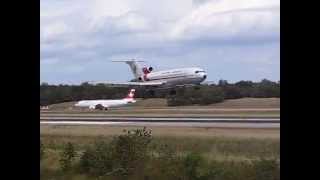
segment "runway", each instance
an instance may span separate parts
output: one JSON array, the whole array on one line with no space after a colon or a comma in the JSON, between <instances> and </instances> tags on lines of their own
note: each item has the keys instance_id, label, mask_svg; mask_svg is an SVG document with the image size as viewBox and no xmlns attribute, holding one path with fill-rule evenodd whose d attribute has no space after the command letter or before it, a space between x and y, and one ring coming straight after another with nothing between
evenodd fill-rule
<instances>
[{"instance_id":1,"label":"runway","mask_svg":"<svg viewBox=\"0 0 320 180\"><path fill-rule=\"evenodd\" d=\"M57 114L55 115L50 115L40 116L40 124L43 125L97 125L120 126L148 126L181 127L204 127L239 128L280 128L280 117L262 117L264 118L256 117L245 118L235 117L230 118L216 117L208 117L204 118L200 117L138 117L117 116L115 117L105 116L85 115L87 116L73 114L71 115L62 115Z\"/></svg>"}]
</instances>

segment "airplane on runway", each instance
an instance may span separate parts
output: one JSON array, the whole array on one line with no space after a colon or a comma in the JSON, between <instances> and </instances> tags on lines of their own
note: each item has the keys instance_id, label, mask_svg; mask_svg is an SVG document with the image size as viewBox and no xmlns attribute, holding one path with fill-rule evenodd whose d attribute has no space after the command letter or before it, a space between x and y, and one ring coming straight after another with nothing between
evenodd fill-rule
<instances>
[{"instance_id":1,"label":"airplane on runway","mask_svg":"<svg viewBox=\"0 0 320 180\"><path fill-rule=\"evenodd\" d=\"M135 78L129 82L119 83L97 82L94 84L106 84L111 85L130 86L134 86L152 88L156 88L160 89L161 88L166 89L178 87L190 86L197 85L204 81L207 77L207 73L203 69L195 67L174 69L158 71L154 71L153 67L145 67L141 68L138 62L143 62L145 61L127 60L123 60L119 61L112 61L115 62L124 62L129 65L133 74Z\"/></svg>"},{"instance_id":2,"label":"airplane on runway","mask_svg":"<svg viewBox=\"0 0 320 180\"><path fill-rule=\"evenodd\" d=\"M119 107L127 105L133 103L137 102L136 101L134 98L135 89L131 89L126 97L122 99L110 100L84 100L80 101L75 104L76 107L88 107L89 109L93 109L108 110L108 108L113 107Z\"/></svg>"}]
</instances>

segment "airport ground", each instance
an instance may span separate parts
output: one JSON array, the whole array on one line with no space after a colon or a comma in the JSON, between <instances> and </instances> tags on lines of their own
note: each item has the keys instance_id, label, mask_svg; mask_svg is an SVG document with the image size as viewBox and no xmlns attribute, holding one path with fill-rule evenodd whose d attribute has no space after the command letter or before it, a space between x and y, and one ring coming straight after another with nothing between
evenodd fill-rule
<instances>
[{"instance_id":1,"label":"airport ground","mask_svg":"<svg viewBox=\"0 0 320 180\"><path fill-rule=\"evenodd\" d=\"M49 110L40 112L42 118L55 117L62 118L66 117L71 118L86 118L84 117L103 118L139 117L141 118L146 117L150 118L165 117L169 118L186 117L197 119L200 118L236 118L240 119L251 118L278 118L280 122L280 98L243 98L241 99L229 100L219 103L207 106L193 106L167 107L165 99L151 99L141 100L129 107L116 108L108 111L104 111L83 109L76 109L72 106L74 102L51 105ZM151 125L149 122L148 127L152 128L155 136L188 136L193 137L197 136L202 137L221 136L236 137L279 138L280 132L279 128L255 128L241 128L238 126L199 126L195 125L185 126L178 126L172 123L166 126ZM119 133L123 128L136 128L140 125L130 126L113 124L105 125L98 124L84 125L55 125L41 124L41 134L46 135L69 135L79 136L83 135L88 136L107 136Z\"/></svg>"},{"instance_id":2,"label":"airport ground","mask_svg":"<svg viewBox=\"0 0 320 180\"><path fill-rule=\"evenodd\" d=\"M280 98L246 98L231 100L225 100L224 102L210 105L206 106L186 106L168 107L165 99L156 98L154 99L138 99L138 101L130 106L118 108L113 108L106 111L95 110L91 110L84 108L77 108L73 106L76 102L70 102L51 105L49 106L49 110L45 110L41 111L41 115L58 113L64 114L93 114L98 115L102 114L105 116L119 116L123 115L130 116L130 115L135 116L170 116L198 117L199 116L275 116L280 117Z\"/></svg>"},{"instance_id":3,"label":"airport ground","mask_svg":"<svg viewBox=\"0 0 320 180\"><path fill-rule=\"evenodd\" d=\"M276 109L280 108L280 98L244 98L238 99L226 100L223 102L205 106L184 106L172 107L168 107L166 100L167 99L161 98L151 98L147 99L137 99L137 102L133 104L128 107L123 107L120 109L124 110L129 108L130 110L135 109L135 110L140 109L164 109L162 108L169 109L186 109L195 108L199 109L203 108L212 109L237 109L241 108L252 109ZM64 103L54 104L49 106L51 111L65 111L80 110L72 106L76 103L74 102L68 102Z\"/></svg>"},{"instance_id":4,"label":"airport ground","mask_svg":"<svg viewBox=\"0 0 320 180\"><path fill-rule=\"evenodd\" d=\"M152 130L152 147L165 144L174 149L177 153L182 154L190 152L197 152L209 163L218 164L216 168L224 169L221 175L221 179L235 179L247 179L257 175L250 174L253 172L259 172L259 167L250 165L250 162L260 159L271 159L280 160L280 121L279 127L273 128L248 128L229 126L223 127L209 126L205 127L195 126L155 125L151 123L146 128ZM280 99L274 98L245 98L234 100L228 100L222 103L208 106L195 106L167 107L164 99L149 99L140 101L129 107L118 108L107 111L90 111L86 109L76 109L72 107L73 102L52 105L49 110L40 112L41 117L110 117L162 117L164 116L173 118L178 117L204 118L208 117L219 118L223 118L227 117L232 118L275 118L280 120ZM130 130L143 127L136 125L122 125L112 124L106 125L92 124L88 125L80 124L75 125L69 124L40 124L41 141L46 146L46 157L41 163L41 177L45 178L68 179L96 179L87 175L74 172L67 176L60 171L59 159L63 148L66 143L70 142L75 145L77 153L80 154L88 147L101 140L108 141L115 137L124 133L123 129ZM262 176L278 176L278 172L273 170L266 172L263 170ZM268 167L273 165L267 162ZM155 163L149 167L157 166ZM159 164L160 168L165 166ZM156 176L162 176L158 173ZM207 165L200 165L204 167Z\"/></svg>"}]
</instances>

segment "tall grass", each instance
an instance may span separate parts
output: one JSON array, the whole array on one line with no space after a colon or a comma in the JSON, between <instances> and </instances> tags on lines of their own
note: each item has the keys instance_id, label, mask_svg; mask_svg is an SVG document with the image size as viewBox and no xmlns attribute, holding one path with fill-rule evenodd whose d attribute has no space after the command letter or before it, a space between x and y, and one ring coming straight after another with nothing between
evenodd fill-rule
<instances>
[{"instance_id":1,"label":"tall grass","mask_svg":"<svg viewBox=\"0 0 320 180\"><path fill-rule=\"evenodd\" d=\"M231 179L247 180L260 179L279 179L280 169L279 165L280 149L280 143L278 139L257 139L253 138L243 139L220 137L205 138L189 137L152 137L150 141L142 141L147 143L142 143L139 139L144 136L130 137L125 135L121 136L80 137L68 136L42 136L41 141L46 148L43 159L40 163L41 167L41 179L112 179L186 179L197 179L201 180L210 179L222 179L226 180ZM74 166L70 171L63 172L59 164L60 155L65 146L68 142L73 144L77 153ZM84 162L89 162L89 170L80 170ZM100 171L95 172L90 170L91 165L95 169L99 169L102 165L106 167ZM87 152L89 160L83 161L83 155ZM127 174L123 171L123 167L130 168ZM91 164L96 161L99 164ZM97 144L100 144L99 149Z\"/></svg>"},{"instance_id":2,"label":"tall grass","mask_svg":"<svg viewBox=\"0 0 320 180\"><path fill-rule=\"evenodd\" d=\"M203 154L216 154L228 156L249 157L247 158L262 157L280 157L280 139L271 139L267 138L263 139L249 138L240 138L242 139L227 137L208 137L204 138L192 137L153 137L153 141L150 143L151 148L159 144L166 144L169 146L174 147L177 151L188 152L197 152ZM62 148L65 143L70 142L74 144L76 149L80 151L91 145L97 141L102 141L109 142L112 140L112 136L100 136L96 137L88 136L54 136L50 135L48 136L42 136L42 141L46 146L48 148L54 150L58 150Z\"/></svg>"}]
</instances>

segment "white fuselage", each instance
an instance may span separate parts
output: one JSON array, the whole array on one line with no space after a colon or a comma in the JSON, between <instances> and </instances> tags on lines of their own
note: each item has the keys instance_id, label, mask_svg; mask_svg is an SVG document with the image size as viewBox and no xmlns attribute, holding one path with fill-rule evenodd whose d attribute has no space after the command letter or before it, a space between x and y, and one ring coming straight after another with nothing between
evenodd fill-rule
<instances>
[{"instance_id":1,"label":"white fuselage","mask_svg":"<svg viewBox=\"0 0 320 180\"><path fill-rule=\"evenodd\" d=\"M199 68L182 68L178 69L174 69L161 71L154 72L150 72L149 74L144 75L144 77L140 78L141 80L139 81L149 82L166 81L166 86L171 86L183 84L199 84L205 80L207 76L207 74L203 69Z\"/></svg>"},{"instance_id":2,"label":"white fuselage","mask_svg":"<svg viewBox=\"0 0 320 180\"><path fill-rule=\"evenodd\" d=\"M79 102L75 104L75 106L80 107L89 107L90 109L94 109L96 106L100 104L101 105L104 107L108 108L111 107L119 107L127 105L135 102L135 100L129 99L120 99L118 100L85 100L79 101Z\"/></svg>"}]
</instances>

